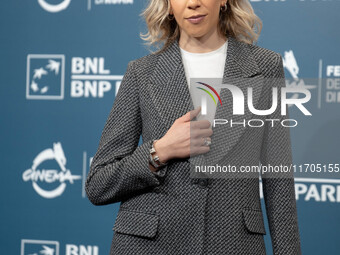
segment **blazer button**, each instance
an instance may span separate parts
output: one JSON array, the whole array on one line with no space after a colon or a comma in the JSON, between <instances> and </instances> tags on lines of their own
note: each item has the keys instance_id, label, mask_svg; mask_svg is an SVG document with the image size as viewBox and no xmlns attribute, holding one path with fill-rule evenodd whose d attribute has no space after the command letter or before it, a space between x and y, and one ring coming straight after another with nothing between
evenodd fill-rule
<instances>
[{"instance_id":1,"label":"blazer button","mask_svg":"<svg viewBox=\"0 0 340 255\"><path fill-rule=\"evenodd\" d=\"M199 181L199 185L203 187L206 187L208 184L208 180L206 179L200 179Z\"/></svg>"},{"instance_id":2,"label":"blazer button","mask_svg":"<svg viewBox=\"0 0 340 255\"><path fill-rule=\"evenodd\" d=\"M192 178L191 181L192 184L196 184L200 181L196 178Z\"/></svg>"}]
</instances>

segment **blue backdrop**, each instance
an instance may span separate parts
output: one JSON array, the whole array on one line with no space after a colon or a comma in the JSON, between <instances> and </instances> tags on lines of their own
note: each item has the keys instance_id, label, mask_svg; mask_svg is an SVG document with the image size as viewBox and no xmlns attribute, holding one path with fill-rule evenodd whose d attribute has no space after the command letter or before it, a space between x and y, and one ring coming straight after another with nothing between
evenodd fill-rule
<instances>
[{"instance_id":1,"label":"blue backdrop","mask_svg":"<svg viewBox=\"0 0 340 255\"><path fill-rule=\"evenodd\" d=\"M1 98L0 102L1 120L1 150L2 174L0 189L1 198L0 237L0 254L44 254L91 255L108 254L113 234L112 229L120 204L95 207L89 202L84 191L84 184L91 160L97 148L100 136L128 62L149 53L139 36L139 32L146 32L145 22L138 16L148 1L57 0L11 1L0 2L0 47ZM298 120L299 126L291 129L294 164L321 164L327 168L340 163L339 137L340 123L340 64L339 1L305 0L285 1L253 0L252 4L258 16L262 19L264 26L258 45L278 52L283 56L286 78L296 78L287 85L307 86L312 95L307 108L312 113L311 117L303 116L295 107L290 109L291 118ZM311 255L324 254L335 255L340 253L340 178L338 173L327 178L311 173L304 176L295 176L299 222L303 254ZM272 255L269 233L265 237L268 253Z\"/></svg>"}]
</instances>

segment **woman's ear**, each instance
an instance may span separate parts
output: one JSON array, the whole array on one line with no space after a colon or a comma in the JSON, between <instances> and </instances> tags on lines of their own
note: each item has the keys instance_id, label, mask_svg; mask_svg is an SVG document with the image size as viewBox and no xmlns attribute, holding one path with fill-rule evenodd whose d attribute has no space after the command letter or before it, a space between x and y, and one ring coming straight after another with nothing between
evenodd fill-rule
<instances>
[{"instance_id":1,"label":"woman's ear","mask_svg":"<svg viewBox=\"0 0 340 255\"><path fill-rule=\"evenodd\" d=\"M170 7L169 8L169 14L172 15L173 13L172 14L172 9L171 0L168 0L168 3Z\"/></svg>"},{"instance_id":2,"label":"woman's ear","mask_svg":"<svg viewBox=\"0 0 340 255\"><path fill-rule=\"evenodd\" d=\"M226 0L221 0L220 5L220 7L224 7L227 2Z\"/></svg>"}]
</instances>

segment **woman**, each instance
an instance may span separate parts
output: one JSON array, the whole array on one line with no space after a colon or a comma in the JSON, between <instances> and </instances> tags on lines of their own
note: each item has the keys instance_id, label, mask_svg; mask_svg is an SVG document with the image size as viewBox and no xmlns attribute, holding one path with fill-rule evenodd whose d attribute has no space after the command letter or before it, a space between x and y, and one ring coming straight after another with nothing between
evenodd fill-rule
<instances>
[{"instance_id":1,"label":"woman","mask_svg":"<svg viewBox=\"0 0 340 255\"><path fill-rule=\"evenodd\" d=\"M125 254L266 254L264 240L265 230L259 192L259 179L255 178L191 178L189 159L195 163L204 164L208 162L237 166L262 164L267 165L288 165L292 163L289 129L282 127L270 127L268 122L262 127L211 127L209 120L197 120L201 107L194 108L188 86L189 77L196 77L203 72L202 76L222 77L224 82L234 82L246 94L248 86L253 88L253 104L256 109L270 109L273 87L285 87L282 59L279 53L253 45L261 29L261 23L247 0L151 0L144 13L148 28L147 40L153 43L164 42L164 47L159 51L129 62L119 90L101 136L98 149L92 161L86 184L87 195L92 204L99 205L121 202L114 228L110 254ZM274 254L301 254L294 187L293 173L280 178L265 178L268 174L262 174L263 190ZM217 106L215 118L241 120L240 116L232 116L232 95L223 89L220 94L223 104ZM276 110L270 115L270 119L282 119L280 111ZM248 119L253 116L247 108L242 118ZM143 143L137 146L142 133ZM255 27L260 28L254 33ZM201 65L195 65L197 60Z\"/></svg>"}]
</instances>

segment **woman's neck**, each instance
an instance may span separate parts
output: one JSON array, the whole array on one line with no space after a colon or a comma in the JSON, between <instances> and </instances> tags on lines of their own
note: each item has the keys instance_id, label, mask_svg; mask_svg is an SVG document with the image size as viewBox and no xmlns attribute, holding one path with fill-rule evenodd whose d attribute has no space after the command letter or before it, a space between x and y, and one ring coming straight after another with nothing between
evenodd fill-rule
<instances>
[{"instance_id":1,"label":"woman's neck","mask_svg":"<svg viewBox=\"0 0 340 255\"><path fill-rule=\"evenodd\" d=\"M222 46L226 41L228 37L222 37L218 35L217 34L217 33L209 35L205 35L201 37L194 37L190 36L185 33L181 33L181 35L179 41L179 46L186 51L194 53L205 53L216 50Z\"/></svg>"}]
</instances>

